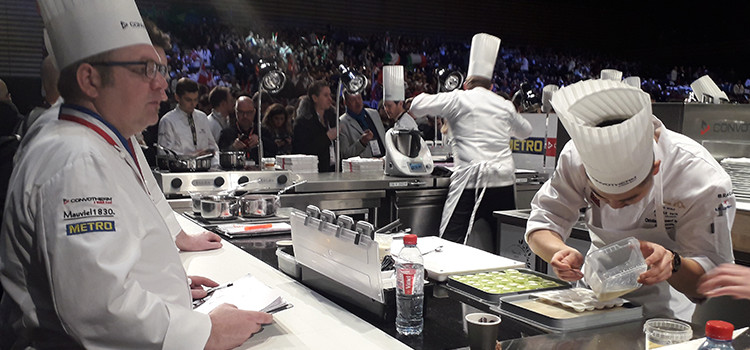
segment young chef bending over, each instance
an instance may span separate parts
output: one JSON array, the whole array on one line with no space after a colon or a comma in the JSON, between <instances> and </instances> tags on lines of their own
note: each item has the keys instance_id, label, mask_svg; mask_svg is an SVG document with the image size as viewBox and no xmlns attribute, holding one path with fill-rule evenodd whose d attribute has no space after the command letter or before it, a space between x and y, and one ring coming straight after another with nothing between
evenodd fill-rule
<instances>
[{"instance_id":1,"label":"young chef bending over","mask_svg":"<svg viewBox=\"0 0 750 350\"><path fill-rule=\"evenodd\" d=\"M156 122L159 102L165 99L165 67L148 38L137 8L132 0L89 2L62 0L38 2L61 71L59 88L66 102L61 108L59 118L44 125L38 135L29 140L14 169L0 240L0 280L6 292L0 304L0 348L201 348L222 349L236 347L273 318L267 314L240 310L224 304L207 315L192 311L190 287L167 224L152 200L142 170L145 166L134 153L134 134ZM64 43L77 42L75 48Z\"/></svg>"},{"instance_id":2,"label":"young chef bending over","mask_svg":"<svg viewBox=\"0 0 750 350\"><path fill-rule=\"evenodd\" d=\"M642 253L649 267L639 278L644 287L623 296L643 305L645 317L664 316L690 320L695 305L688 298L703 298L696 288L699 278L719 264L733 261L730 231L735 215L735 201L729 176L706 150L691 139L667 129L651 113L651 106L648 94L620 82L600 80L589 80L565 87L553 95L552 104L573 142L567 143L562 151L553 177L543 185L532 201L532 210L526 230L526 240L534 252L548 262L559 277L569 281L581 279L584 257L575 249L564 244L578 218L580 208L586 208L586 218L593 249L631 236L640 240Z\"/></svg>"}]
</instances>

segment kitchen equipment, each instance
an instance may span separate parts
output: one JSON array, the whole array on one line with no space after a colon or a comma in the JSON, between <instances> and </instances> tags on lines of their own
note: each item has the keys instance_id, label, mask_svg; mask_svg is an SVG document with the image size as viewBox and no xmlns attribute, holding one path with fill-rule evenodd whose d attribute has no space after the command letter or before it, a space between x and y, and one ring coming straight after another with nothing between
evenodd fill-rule
<instances>
[{"instance_id":1,"label":"kitchen equipment","mask_svg":"<svg viewBox=\"0 0 750 350\"><path fill-rule=\"evenodd\" d=\"M240 201L241 205L241 212L243 217L265 217L274 215L280 206L280 201L279 196L272 195L248 194L241 197Z\"/></svg>"},{"instance_id":2,"label":"kitchen equipment","mask_svg":"<svg viewBox=\"0 0 750 350\"><path fill-rule=\"evenodd\" d=\"M497 270L473 274L457 275L453 275L448 278L447 286L462 291L487 303L495 304L499 303L501 297L532 291L543 291L570 288L570 284L566 282L532 270L524 269L507 269L505 270Z\"/></svg>"},{"instance_id":3,"label":"kitchen equipment","mask_svg":"<svg viewBox=\"0 0 750 350\"><path fill-rule=\"evenodd\" d=\"M209 193L232 189L242 184L251 182L255 185L247 189L252 189L253 193L274 193L292 183L298 176L288 171L220 171L198 172L174 172L155 170L153 173L161 189L167 198L187 198L192 192Z\"/></svg>"},{"instance_id":4,"label":"kitchen equipment","mask_svg":"<svg viewBox=\"0 0 750 350\"><path fill-rule=\"evenodd\" d=\"M447 280L450 275L454 275L474 273L498 270L509 268L521 268L526 265L522 262L513 260L483 251L476 248L445 240L439 237L433 236L426 236L424 237L419 237L417 245L420 251L429 251L434 249L439 246L443 246L442 251L438 254L428 254L424 256L424 267L427 273L427 277L441 282ZM398 252L403 246L403 241L399 239L394 239L391 248L391 252Z\"/></svg>"},{"instance_id":5,"label":"kitchen equipment","mask_svg":"<svg viewBox=\"0 0 750 350\"><path fill-rule=\"evenodd\" d=\"M307 182L307 180L302 180L286 187L278 191L276 195L269 195L247 194L241 197L240 201L241 205L241 212L243 217L265 217L275 215L280 205L280 195L293 188Z\"/></svg>"},{"instance_id":6,"label":"kitchen equipment","mask_svg":"<svg viewBox=\"0 0 750 350\"><path fill-rule=\"evenodd\" d=\"M225 170L233 170L244 169L245 163L245 151L221 151L219 154L219 163L221 168Z\"/></svg>"},{"instance_id":7,"label":"kitchen equipment","mask_svg":"<svg viewBox=\"0 0 750 350\"><path fill-rule=\"evenodd\" d=\"M549 333L560 333L607 326L623 323L642 318L642 306L626 300L623 305L604 309L587 310L580 312L547 302L531 293L524 293L502 297L498 306L490 306L490 311L498 312L503 317L513 319Z\"/></svg>"},{"instance_id":8,"label":"kitchen equipment","mask_svg":"<svg viewBox=\"0 0 750 350\"><path fill-rule=\"evenodd\" d=\"M240 215L240 211L239 198L234 196L224 195L209 195L201 198L201 216L206 219L234 219Z\"/></svg>"},{"instance_id":9,"label":"kitchen equipment","mask_svg":"<svg viewBox=\"0 0 750 350\"><path fill-rule=\"evenodd\" d=\"M205 197L218 194L219 193L206 193L192 192L194 193L190 193L191 200L193 213L196 214L201 214L201 200Z\"/></svg>"},{"instance_id":10,"label":"kitchen equipment","mask_svg":"<svg viewBox=\"0 0 750 350\"><path fill-rule=\"evenodd\" d=\"M386 132L385 139L385 146L386 152L384 173L387 175L404 176L417 176L430 174L433 169L433 159L425 141L422 139L417 130L400 130L390 129Z\"/></svg>"},{"instance_id":11,"label":"kitchen equipment","mask_svg":"<svg viewBox=\"0 0 750 350\"><path fill-rule=\"evenodd\" d=\"M589 252L586 256L584 266L584 279L600 300L608 300L621 296L641 287L641 284L637 282L639 275L648 269L640 249L640 242L632 236L605 246L600 249Z\"/></svg>"},{"instance_id":12,"label":"kitchen equipment","mask_svg":"<svg viewBox=\"0 0 750 350\"><path fill-rule=\"evenodd\" d=\"M682 321L663 318L654 318L645 322L643 329L645 336L646 349L654 349L668 345L677 344L689 341L694 333L690 325Z\"/></svg>"},{"instance_id":13,"label":"kitchen equipment","mask_svg":"<svg viewBox=\"0 0 750 350\"><path fill-rule=\"evenodd\" d=\"M211 163L212 153L198 156L180 155L172 150L157 144L154 145L167 154L163 154L157 155L157 166L162 170L167 170L173 172L185 172L206 171L210 169Z\"/></svg>"}]
</instances>

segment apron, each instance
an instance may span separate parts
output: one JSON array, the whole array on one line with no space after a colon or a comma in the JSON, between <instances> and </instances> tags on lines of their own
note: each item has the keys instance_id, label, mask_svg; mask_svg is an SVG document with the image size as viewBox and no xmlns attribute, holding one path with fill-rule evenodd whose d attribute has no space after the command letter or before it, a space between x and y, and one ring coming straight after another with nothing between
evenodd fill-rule
<instances>
[{"instance_id":1,"label":"apron","mask_svg":"<svg viewBox=\"0 0 750 350\"><path fill-rule=\"evenodd\" d=\"M473 161L467 166L456 169L451 175L451 180L447 199L442 214L439 233L441 238L452 216L460 197L466 188L469 182L473 182L475 185L474 191L475 197L475 201L470 218L468 227L463 244L466 244L473 229L475 216L485 193L487 185L487 175L490 169L498 166L495 159L479 161Z\"/></svg>"},{"instance_id":2,"label":"apron","mask_svg":"<svg viewBox=\"0 0 750 350\"><path fill-rule=\"evenodd\" d=\"M594 226L591 213L587 213L587 223L592 243L589 251L628 237L634 237L638 239L655 243L671 249L677 249L675 237L668 235L665 226L662 179L662 171L654 176L654 205L656 217L656 228L640 228L629 230L607 230ZM637 290L625 295L624 298L637 302L643 306L644 316L648 318L656 316L667 317L675 317L689 321L692 316L695 306L687 297L670 286L667 282L663 281L655 285L643 286Z\"/></svg>"}]
</instances>

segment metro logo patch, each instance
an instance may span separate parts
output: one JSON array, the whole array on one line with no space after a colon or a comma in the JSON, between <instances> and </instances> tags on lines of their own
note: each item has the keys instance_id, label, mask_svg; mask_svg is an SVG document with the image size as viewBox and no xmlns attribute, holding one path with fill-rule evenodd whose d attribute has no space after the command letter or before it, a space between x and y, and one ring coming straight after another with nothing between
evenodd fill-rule
<instances>
[{"instance_id":1,"label":"metro logo patch","mask_svg":"<svg viewBox=\"0 0 750 350\"><path fill-rule=\"evenodd\" d=\"M547 147L551 147L551 145L547 145L544 138L537 138L531 137L524 140L521 140L513 138L510 141L510 148L513 153L517 153L534 154L543 155L547 152Z\"/></svg>"},{"instance_id":2,"label":"metro logo patch","mask_svg":"<svg viewBox=\"0 0 750 350\"><path fill-rule=\"evenodd\" d=\"M89 221L87 222L83 222L71 224L66 225L66 232L68 236L92 232L115 232L115 221Z\"/></svg>"}]
</instances>

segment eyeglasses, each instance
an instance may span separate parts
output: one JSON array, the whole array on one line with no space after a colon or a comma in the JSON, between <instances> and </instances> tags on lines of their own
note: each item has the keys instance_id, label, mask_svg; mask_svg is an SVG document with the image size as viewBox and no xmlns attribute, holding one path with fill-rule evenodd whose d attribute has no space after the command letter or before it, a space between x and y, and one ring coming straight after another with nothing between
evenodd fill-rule
<instances>
[{"instance_id":1,"label":"eyeglasses","mask_svg":"<svg viewBox=\"0 0 750 350\"><path fill-rule=\"evenodd\" d=\"M120 66L125 67L135 73L142 74L146 77L153 80L156 76L157 72L166 78L168 75L168 67L164 65L158 63L152 60L148 60L144 61L117 61L97 62L93 62L89 64L96 66L108 66L106 67ZM142 69L137 70L137 71L126 67L131 66L138 66L142 66Z\"/></svg>"},{"instance_id":2,"label":"eyeglasses","mask_svg":"<svg viewBox=\"0 0 750 350\"><path fill-rule=\"evenodd\" d=\"M239 115L250 115L254 114L254 111L243 111L235 109L236 114Z\"/></svg>"}]
</instances>

